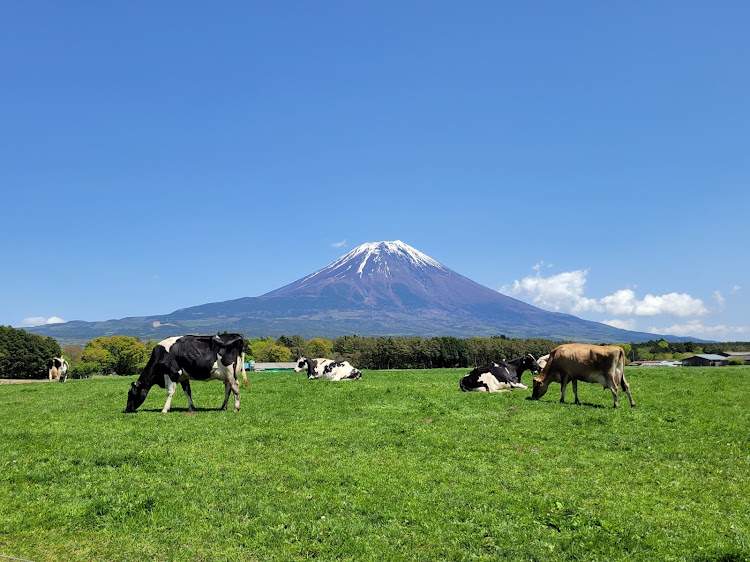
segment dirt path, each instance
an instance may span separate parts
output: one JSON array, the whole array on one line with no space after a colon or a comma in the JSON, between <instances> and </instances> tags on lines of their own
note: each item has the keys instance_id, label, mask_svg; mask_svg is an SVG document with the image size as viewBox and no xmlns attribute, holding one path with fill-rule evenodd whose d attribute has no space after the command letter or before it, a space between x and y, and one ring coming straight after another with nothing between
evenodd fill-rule
<instances>
[{"instance_id":1,"label":"dirt path","mask_svg":"<svg viewBox=\"0 0 750 562\"><path fill-rule=\"evenodd\" d=\"M52 382L48 379L0 379L0 385L11 384L39 383L48 382Z\"/></svg>"}]
</instances>

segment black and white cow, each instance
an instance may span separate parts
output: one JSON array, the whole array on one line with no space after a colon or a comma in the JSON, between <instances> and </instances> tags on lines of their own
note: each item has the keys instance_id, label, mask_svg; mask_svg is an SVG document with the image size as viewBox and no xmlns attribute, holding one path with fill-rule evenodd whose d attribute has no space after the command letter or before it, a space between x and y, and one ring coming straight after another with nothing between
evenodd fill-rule
<instances>
[{"instance_id":1,"label":"black and white cow","mask_svg":"<svg viewBox=\"0 0 750 562\"><path fill-rule=\"evenodd\" d=\"M357 380L361 378L362 374L358 369L352 367L347 361L339 362L324 358L308 359L304 357L300 357L294 370L298 372L306 370L308 379L324 379L336 381L341 380Z\"/></svg>"},{"instance_id":2,"label":"black and white cow","mask_svg":"<svg viewBox=\"0 0 750 562\"><path fill-rule=\"evenodd\" d=\"M529 388L521 383L521 376L525 370L529 370L535 374L542 370L530 353L521 357L505 362L494 363L478 367L460 379L459 386L462 391L498 392L509 391L513 389L525 389Z\"/></svg>"},{"instance_id":3,"label":"black and white cow","mask_svg":"<svg viewBox=\"0 0 750 562\"><path fill-rule=\"evenodd\" d=\"M224 334L215 336L189 335L169 338L162 341L153 349L150 359L139 378L130 385L125 413L132 413L144 402L149 391L154 384L167 389L168 395L162 413L167 413L170 408L173 395L179 381L187 397L189 409L194 410L189 380L221 380L225 386L225 398L221 409L226 410L230 393L234 392L235 412L239 411L240 407L238 376L242 374L244 385L248 384L246 373L244 369L244 337L239 334Z\"/></svg>"},{"instance_id":4,"label":"black and white cow","mask_svg":"<svg viewBox=\"0 0 750 562\"><path fill-rule=\"evenodd\" d=\"M48 374L50 382L54 380L61 382L66 382L68 374L69 366L68 362L62 357L55 357L48 361Z\"/></svg>"}]
</instances>

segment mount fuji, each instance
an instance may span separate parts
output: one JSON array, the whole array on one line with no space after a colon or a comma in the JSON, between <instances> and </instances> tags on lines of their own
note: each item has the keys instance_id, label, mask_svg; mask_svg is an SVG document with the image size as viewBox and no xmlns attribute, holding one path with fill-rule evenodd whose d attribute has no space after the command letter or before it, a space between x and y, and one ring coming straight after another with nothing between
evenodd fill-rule
<instances>
[{"instance_id":1,"label":"mount fuji","mask_svg":"<svg viewBox=\"0 0 750 562\"><path fill-rule=\"evenodd\" d=\"M452 336L464 338L479 336L505 335L512 338L543 338L595 343L640 342L657 338L654 334L623 330L570 315L545 311L472 281L401 241L365 243L321 269L286 286L257 297L249 297L185 308L166 315L135 317L99 322L76 321L30 328L31 332L51 336L62 342L87 341L95 337L118 334L150 339L157 339L183 333L242 332L247 338L297 334L307 339L314 337L332 338L354 334L365 336Z\"/></svg>"}]
</instances>

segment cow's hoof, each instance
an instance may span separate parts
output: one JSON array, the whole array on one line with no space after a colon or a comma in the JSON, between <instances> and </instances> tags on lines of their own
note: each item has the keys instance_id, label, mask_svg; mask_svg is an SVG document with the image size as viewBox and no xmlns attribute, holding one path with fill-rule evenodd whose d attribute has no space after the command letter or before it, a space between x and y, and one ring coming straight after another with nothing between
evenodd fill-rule
<instances>
[{"instance_id":1,"label":"cow's hoof","mask_svg":"<svg viewBox=\"0 0 750 562\"><path fill-rule=\"evenodd\" d=\"M168 412L168 410L162 410L161 413L163 414L167 414Z\"/></svg>"},{"instance_id":2,"label":"cow's hoof","mask_svg":"<svg viewBox=\"0 0 750 562\"><path fill-rule=\"evenodd\" d=\"M234 413L236 413L240 411L240 408L235 408L234 411Z\"/></svg>"}]
</instances>

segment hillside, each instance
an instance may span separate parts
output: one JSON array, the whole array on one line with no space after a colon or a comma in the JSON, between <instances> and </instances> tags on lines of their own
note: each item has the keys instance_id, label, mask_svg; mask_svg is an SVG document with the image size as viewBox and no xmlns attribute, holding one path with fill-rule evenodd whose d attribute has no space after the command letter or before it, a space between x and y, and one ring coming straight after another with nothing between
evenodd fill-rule
<instances>
[{"instance_id":1,"label":"hillside","mask_svg":"<svg viewBox=\"0 0 750 562\"><path fill-rule=\"evenodd\" d=\"M401 241L365 243L325 267L288 285L263 295L201 305L177 310L169 314L91 322L77 321L31 328L32 332L51 336L62 342L87 341L95 337L121 334L150 339L159 339L176 334L236 331L250 337L298 334L304 338L319 337L333 338L350 334L369 336L387 335L468 337L502 335L517 338L533 337L596 343L605 342L639 342L654 339L654 334L623 330L570 315L545 311L472 281ZM666 337L673 341L685 341L689 338Z\"/></svg>"}]
</instances>

